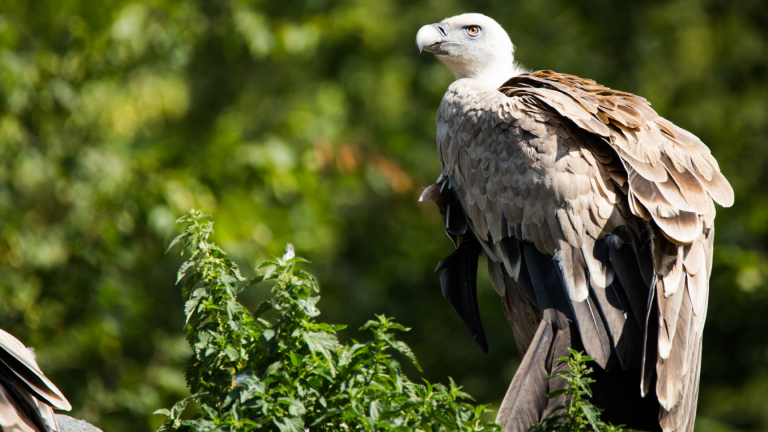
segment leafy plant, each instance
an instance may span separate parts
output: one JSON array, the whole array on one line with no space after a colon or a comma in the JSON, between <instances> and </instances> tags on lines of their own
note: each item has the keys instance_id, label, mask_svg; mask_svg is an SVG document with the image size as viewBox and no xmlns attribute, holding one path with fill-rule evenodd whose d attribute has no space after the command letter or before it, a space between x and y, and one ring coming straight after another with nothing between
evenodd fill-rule
<instances>
[{"instance_id":1,"label":"leafy plant","mask_svg":"<svg viewBox=\"0 0 768 432\"><path fill-rule=\"evenodd\" d=\"M192 210L176 222L187 224L184 232L173 241L168 249L180 242L192 255L179 269L178 282L185 278L184 287L187 339L194 353L186 370L186 382L194 394L178 402L173 408L155 411L169 418L158 430L225 431L274 430L283 431L371 431L382 430L405 431L483 431L500 430L499 426L482 420L481 415L488 411L485 405L474 406L466 401L472 399L451 381L449 385L411 382L398 363L389 353L396 352L420 369L414 354L406 344L396 339L394 332L409 330L382 315L361 327L372 332L374 340L362 343L353 340L351 345L339 343L336 333L346 327L317 322L318 284L313 276L295 266L304 260L295 256L293 247L289 244L286 254L262 265L263 274L247 281L236 266L218 246L208 240L213 231L213 222L202 220L210 216L200 211ZM262 282L270 282L272 297L251 313L237 302L237 294L243 289ZM199 413L192 419L182 416L189 402L200 405ZM262 318L263 314L271 310L277 315L273 321Z\"/></svg>"},{"instance_id":2,"label":"leafy plant","mask_svg":"<svg viewBox=\"0 0 768 432\"><path fill-rule=\"evenodd\" d=\"M601 409L593 405L587 398L593 396L589 385L595 381L587 376L592 370L586 364L595 360L582 353L569 348L572 357L564 357L557 360L568 362L568 368L545 378L548 380L557 377L564 378L568 386L548 393L547 397L551 399L563 395L567 397L564 405L556 407L552 415L531 427L528 432L633 432L620 427L607 424L600 420Z\"/></svg>"}]
</instances>

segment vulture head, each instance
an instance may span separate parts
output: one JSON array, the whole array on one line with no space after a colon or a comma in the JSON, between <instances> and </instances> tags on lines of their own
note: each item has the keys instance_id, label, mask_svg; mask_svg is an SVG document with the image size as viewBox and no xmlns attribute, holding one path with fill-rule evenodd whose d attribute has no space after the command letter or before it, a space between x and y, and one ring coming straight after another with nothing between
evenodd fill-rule
<instances>
[{"instance_id":1,"label":"vulture head","mask_svg":"<svg viewBox=\"0 0 768 432\"><path fill-rule=\"evenodd\" d=\"M512 77L524 71L514 61L514 46L505 30L493 19L482 14L468 13L445 19L439 23L425 25L418 30L416 42L419 52L426 51L434 53L454 74L457 79L468 78L480 81L496 89Z\"/></svg>"}]
</instances>

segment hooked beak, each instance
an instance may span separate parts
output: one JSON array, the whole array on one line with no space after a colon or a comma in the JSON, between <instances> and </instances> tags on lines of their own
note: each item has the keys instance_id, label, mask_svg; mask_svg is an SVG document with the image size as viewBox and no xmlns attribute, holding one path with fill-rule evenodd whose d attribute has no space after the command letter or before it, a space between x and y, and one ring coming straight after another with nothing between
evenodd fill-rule
<instances>
[{"instance_id":1,"label":"hooked beak","mask_svg":"<svg viewBox=\"0 0 768 432\"><path fill-rule=\"evenodd\" d=\"M416 36L416 44L420 54L423 50L437 54L448 54L440 47L449 33L448 25L444 23L436 23L427 25L420 28Z\"/></svg>"}]
</instances>

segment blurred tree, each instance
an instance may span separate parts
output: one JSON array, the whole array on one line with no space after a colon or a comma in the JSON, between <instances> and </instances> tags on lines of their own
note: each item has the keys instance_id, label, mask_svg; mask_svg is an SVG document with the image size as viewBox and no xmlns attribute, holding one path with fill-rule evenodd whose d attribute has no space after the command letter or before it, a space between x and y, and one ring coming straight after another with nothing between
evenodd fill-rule
<instances>
[{"instance_id":1,"label":"blurred tree","mask_svg":"<svg viewBox=\"0 0 768 432\"><path fill-rule=\"evenodd\" d=\"M182 303L173 278L181 258L163 252L176 231L172 221L191 207L202 207L215 216L222 245L248 270L292 240L322 282L328 320L359 326L374 313L384 313L415 329L403 338L414 348L430 381L452 376L481 402L499 402L518 362L511 334L489 283L481 281L481 304L492 352L482 356L441 294L433 265L451 250L432 205L418 205L415 197L439 174L434 145L434 113L452 77L434 58L416 56L413 37L420 26L467 10L488 14L503 24L518 47L518 59L530 69L551 69L593 78L606 85L646 96L661 114L701 137L711 148L738 194L735 208L720 212L702 378L699 431L768 430L768 337L762 320L768 313L768 159L768 13L763 1L675 0L666 2L506 1L285 0L148 1L6 0L0 8L0 325L37 349L41 366L68 396L77 415L111 432L150 430L163 420L150 414L156 407L169 405L185 393L181 369L189 354L182 334Z\"/></svg>"}]
</instances>

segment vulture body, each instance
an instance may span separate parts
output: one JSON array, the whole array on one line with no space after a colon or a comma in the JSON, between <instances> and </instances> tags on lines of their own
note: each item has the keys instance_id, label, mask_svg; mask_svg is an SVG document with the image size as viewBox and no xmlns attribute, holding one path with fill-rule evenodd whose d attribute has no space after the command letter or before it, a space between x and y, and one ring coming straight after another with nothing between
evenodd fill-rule
<instances>
[{"instance_id":1,"label":"vulture body","mask_svg":"<svg viewBox=\"0 0 768 432\"><path fill-rule=\"evenodd\" d=\"M446 231L458 249L439 264L443 294L451 300L473 337L487 350L476 302L475 279L480 251L486 254L490 279L512 329L522 362L500 407L497 420L507 431L525 431L563 402L545 394L564 385L564 381L543 379L568 366L556 359L569 356L568 347L585 351L596 363L593 403L604 409L603 420L643 430L692 431L696 413L702 341L712 263L715 209L713 200L725 207L733 205L733 192L707 147L698 138L659 116L644 98L603 87L593 81L550 71L527 73L514 63L512 43L504 30L493 20L480 14L464 14L422 28L417 35L418 49L434 52L456 75L437 112L437 149L443 173L435 184L425 189L421 199L438 203Z\"/></svg>"},{"instance_id":2,"label":"vulture body","mask_svg":"<svg viewBox=\"0 0 768 432\"><path fill-rule=\"evenodd\" d=\"M48 380L37 365L34 354L17 339L5 331L0 330L0 431L9 432L55 432L60 430L52 409L71 410L71 406L65 397L50 380Z\"/></svg>"}]
</instances>

